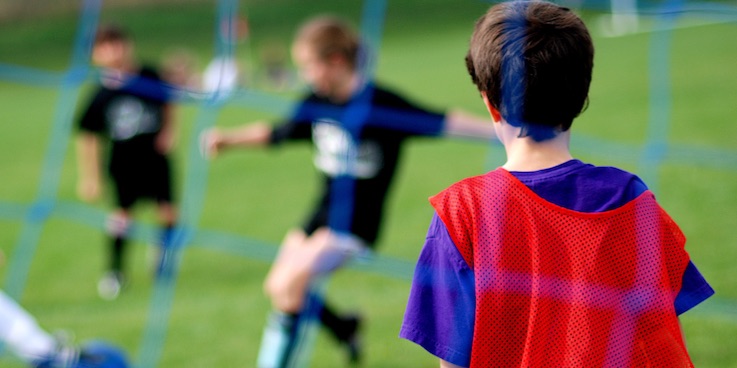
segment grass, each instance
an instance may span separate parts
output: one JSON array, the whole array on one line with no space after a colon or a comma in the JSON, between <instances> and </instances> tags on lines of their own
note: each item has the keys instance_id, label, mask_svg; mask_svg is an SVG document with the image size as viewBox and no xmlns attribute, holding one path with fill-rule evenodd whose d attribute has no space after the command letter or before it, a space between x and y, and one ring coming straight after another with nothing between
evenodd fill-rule
<instances>
[{"instance_id":1,"label":"grass","mask_svg":"<svg viewBox=\"0 0 737 368\"><path fill-rule=\"evenodd\" d=\"M654 169L627 158L639 153L600 150L595 144L574 147L574 155L597 164L619 166L655 180L652 184L658 198L685 231L691 256L719 295L682 318L692 358L698 367L734 367L737 357L731 343L737 331L734 307L737 302L737 283L733 263L737 255L737 241L731 230L737 227L737 171L731 162L737 131L734 120L737 44L728 41L737 34L734 23L678 29L671 34L668 64L654 67L668 69L671 104L666 142L679 147L717 149L725 153L707 166L694 164L690 158L668 161ZM130 252L131 286L116 302L104 302L96 296L95 283L103 269L104 235L99 227L54 214L43 224L20 301L47 330L72 330L79 341L99 337L124 347L135 361L139 356L152 305L153 285L149 267L148 242L136 240ZM183 255L159 367L216 367L249 366L254 362L268 306L260 287L268 262L218 250L213 243L193 242ZM209 164L204 193L179 193L180 200L202 195L187 211L201 212L196 218L199 228L251 239L273 251L286 230L301 221L317 188L308 146L295 145L273 150L232 152ZM451 12L442 0L388 1L377 68L377 78L431 108L460 107L480 114L485 111L465 73L462 59L474 19L487 7L482 1L455 2ZM30 226L23 211L6 210L12 204L29 205L36 199L40 182L50 140L52 124L60 112L58 86L3 81L0 72L0 111L4 111L0 134L3 181L0 191L0 247L9 259L1 277L5 284L21 236ZM478 174L503 162L503 151L472 141L419 139L409 143L391 197L379 249L381 254L411 263L416 259L432 211L425 199L461 177ZM597 14L584 13L595 37L597 51L590 107L574 124L574 134L637 149L647 141L650 106L651 47L657 38L650 32L609 39L597 34ZM436 367L438 362L416 345L396 338L410 285L406 280L354 269L339 272L329 283L328 295L343 310L362 310L368 317L366 367ZM159 61L172 49L186 48L202 69L212 53L215 5L198 5L103 8L102 19L128 24L136 36L139 54L146 60ZM0 63L53 71L67 69L78 21L74 16L58 16L41 21L0 23ZM361 2L262 0L240 5L249 13L252 37L248 44L238 45L238 57L251 60L256 75L260 46L273 42L287 43L298 22L318 9L343 14L360 23ZM193 167L187 154L199 112L198 105L180 106L180 141L175 158L178 180L182 185ZM277 119L268 106L227 105L218 113L217 126L229 126L260 118ZM58 191L58 200L76 204L74 146L70 141L65 148ZM344 360L327 336L318 334L312 366L341 367ZM151 224L155 216L150 206L142 206L137 214L144 224ZM0 365L21 366L18 362L4 355ZM110 209L106 200L91 207L98 211ZM88 91L86 86L79 91L82 99Z\"/></svg>"}]
</instances>

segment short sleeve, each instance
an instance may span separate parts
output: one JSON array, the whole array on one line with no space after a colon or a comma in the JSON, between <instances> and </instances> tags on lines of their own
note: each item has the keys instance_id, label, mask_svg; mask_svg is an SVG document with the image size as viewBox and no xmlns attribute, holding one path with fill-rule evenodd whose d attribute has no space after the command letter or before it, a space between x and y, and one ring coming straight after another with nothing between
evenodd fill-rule
<instances>
[{"instance_id":1,"label":"short sleeve","mask_svg":"<svg viewBox=\"0 0 737 368\"><path fill-rule=\"evenodd\" d=\"M306 98L297 105L286 120L276 125L272 131L269 142L273 145L279 144L285 141L294 140L305 140L311 138L312 130L312 124L316 118L327 109L324 104L320 104L312 97Z\"/></svg>"},{"instance_id":2,"label":"short sleeve","mask_svg":"<svg viewBox=\"0 0 737 368\"><path fill-rule=\"evenodd\" d=\"M403 322L400 332L400 337L414 342L439 358L460 366L468 366L470 362L475 315L475 292L473 272L468 266L455 247L444 225L436 213L432 220L425 243L422 249L417 263Z\"/></svg>"},{"instance_id":3,"label":"short sleeve","mask_svg":"<svg viewBox=\"0 0 737 368\"><path fill-rule=\"evenodd\" d=\"M269 144L276 145L288 140L305 140L311 138L311 125L307 124L301 124L290 122L285 122L277 125L273 128L269 140Z\"/></svg>"},{"instance_id":4,"label":"short sleeve","mask_svg":"<svg viewBox=\"0 0 737 368\"><path fill-rule=\"evenodd\" d=\"M105 130L104 104L105 95L99 90L90 100L84 110L82 111L78 121L78 130L99 134Z\"/></svg>"},{"instance_id":5,"label":"short sleeve","mask_svg":"<svg viewBox=\"0 0 737 368\"><path fill-rule=\"evenodd\" d=\"M675 300L675 308L678 315L684 313L712 296L715 292L696 267L691 260L684 271L682 286Z\"/></svg>"}]
</instances>

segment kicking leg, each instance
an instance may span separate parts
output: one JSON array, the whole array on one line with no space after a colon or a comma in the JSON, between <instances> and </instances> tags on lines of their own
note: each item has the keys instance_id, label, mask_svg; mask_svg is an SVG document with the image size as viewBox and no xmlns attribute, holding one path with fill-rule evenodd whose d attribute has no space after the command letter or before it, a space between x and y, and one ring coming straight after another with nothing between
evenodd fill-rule
<instances>
[{"instance_id":1,"label":"kicking leg","mask_svg":"<svg viewBox=\"0 0 737 368\"><path fill-rule=\"evenodd\" d=\"M52 336L43 330L29 313L3 292L0 291L0 341L8 346L15 354L26 362L33 362L51 354L55 350L56 343Z\"/></svg>"},{"instance_id":2,"label":"kicking leg","mask_svg":"<svg viewBox=\"0 0 737 368\"><path fill-rule=\"evenodd\" d=\"M296 263L296 254L307 242L308 238L305 233L300 230L293 230L288 233L281 245L279 253L273 263L264 283L265 292L271 298L273 307L268 317L266 326L264 330L258 357L257 368L284 368L289 366L296 352L300 313L309 275L306 268L301 268L302 281L288 285L286 279L290 272L289 268ZM302 290L302 295L294 295L296 290Z\"/></svg>"},{"instance_id":3,"label":"kicking leg","mask_svg":"<svg viewBox=\"0 0 737 368\"><path fill-rule=\"evenodd\" d=\"M259 368L274 367L290 367L290 360L297 356L300 342L296 341L301 333L301 329L310 318L316 318L320 315L321 303L314 309L310 304L310 314L305 310L309 288L314 280L319 276L326 276L342 265L356 253L339 247L342 238L326 228L316 230L309 238L300 230L290 232L285 238L279 253L264 283L265 292L270 297L274 310L273 315L280 316L269 320L282 322L276 329L274 324L268 324L265 332L259 359ZM281 334L280 344L266 338L277 334ZM265 344L283 347L280 351L266 349ZM262 362L272 362L273 365L261 365ZM311 305L315 298L310 298Z\"/></svg>"}]
</instances>

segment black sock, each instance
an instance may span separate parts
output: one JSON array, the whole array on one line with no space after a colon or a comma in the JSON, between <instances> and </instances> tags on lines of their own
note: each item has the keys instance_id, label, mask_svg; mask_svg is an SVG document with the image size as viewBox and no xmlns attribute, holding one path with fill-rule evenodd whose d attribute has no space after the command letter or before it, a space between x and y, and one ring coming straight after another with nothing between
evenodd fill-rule
<instances>
[{"instance_id":1,"label":"black sock","mask_svg":"<svg viewBox=\"0 0 737 368\"><path fill-rule=\"evenodd\" d=\"M110 269L112 272L122 273L124 265L124 250L126 243L126 239L121 236L115 236L111 238Z\"/></svg>"},{"instance_id":2,"label":"black sock","mask_svg":"<svg viewBox=\"0 0 737 368\"><path fill-rule=\"evenodd\" d=\"M333 336L333 337L339 341L345 341L353 335L356 329L356 322L355 318L346 318L338 315L323 301L319 310L319 318L321 323Z\"/></svg>"}]
</instances>

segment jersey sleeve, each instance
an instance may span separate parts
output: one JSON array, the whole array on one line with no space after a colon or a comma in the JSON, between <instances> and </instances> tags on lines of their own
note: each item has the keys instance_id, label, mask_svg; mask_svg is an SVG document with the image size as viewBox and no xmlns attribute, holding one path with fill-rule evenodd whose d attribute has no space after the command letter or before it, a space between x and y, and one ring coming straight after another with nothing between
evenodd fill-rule
<instances>
[{"instance_id":1,"label":"jersey sleeve","mask_svg":"<svg viewBox=\"0 0 737 368\"><path fill-rule=\"evenodd\" d=\"M396 94L383 89L377 89L375 93L374 102L375 106L372 110L373 115L370 119L373 125L383 128L401 132L408 136L440 136L445 128L445 114L427 109L416 104Z\"/></svg>"},{"instance_id":2,"label":"jersey sleeve","mask_svg":"<svg viewBox=\"0 0 737 368\"><path fill-rule=\"evenodd\" d=\"M316 102L312 98L308 97L299 103L287 119L277 124L273 129L269 141L270 145L275 145L280 144L286 141L295 140L306 140L311 138L312 130L312 124L316 116L321 113L320 109L322 105Z\"/></svg>"},{"instance_id":3,"label":"jersey sleeve","mask_svg":"<svg viewBox=\"0 0 737 368\"><path fill-rule=\"evenodd\" d=\"M166 104L171 102L174 94L171 87L167 86L156 69L150 66L145 66L140 70L140 75L130 87L134 89L131 93L144 97L162 104Z\"/></svg>"},{"instance_id":4,"label":"jersey sleeve","mask_svg":"<svg viewBox=\"0 0 737 368\"><path fill-rule=\"evenodd\" d=\"M439 358L460 366L468 366L470 362L475 316L475 294L474 275L454 245L445 226L436 213L433 218L416 266L409 297L402 326L400 332L400 337L414 342Z\"/></svg>"},{"instance_id":5,"label":"jersey sleeve","mask_svg":"<svg viewBox=\"0 0 737 368\"><path fill-rule=\"evenodd\" d=\"M684 272L681 289L678 294L675 301L675 308L678 315L684 313L712 296L715 292L696 267L692 261L690 261L687 266Z\"/></svg>"},{"instance_id":6,"label":"jersey sleeve","mask_svg":"<svg viewBox=\"0 0 737 368\"><path fill-rule=\"evenodd\" d=\"M98 92L91 99L84 110L83 109L78 120L78 126L79 130L98 134L103 133L105 127L104 116L103 97L102 93Z\"/></svg>"},{"instance_id":7,"label":"jersey sleeve","mask_svg":"<svg viewBox=\"0 0 737 368\"><path fill-rule=\"evenodd\" d=\"M307 124L302 124L290 122L284 122L277 124L273 129L269 141L269 145L277 145L289 140L305 140L310 138L311 134L311 125Z\"/></svg>"}]
</instances>

